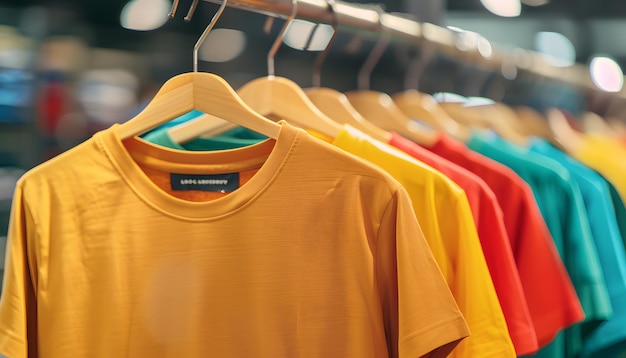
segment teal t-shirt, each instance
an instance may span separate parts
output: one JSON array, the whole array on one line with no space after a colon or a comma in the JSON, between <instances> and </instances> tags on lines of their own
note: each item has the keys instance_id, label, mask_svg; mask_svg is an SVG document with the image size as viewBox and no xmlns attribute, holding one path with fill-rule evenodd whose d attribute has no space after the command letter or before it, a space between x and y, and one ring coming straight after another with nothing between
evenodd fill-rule
<instances>
[{"instance_id":1,"label":"teal t-shirt","mask_svg":"<svg viewBox=\"0 0 626 358\"><path fill-rule=\"evenodd\" d=\"M505 141L494 134L485 135L474 132L467 144L469 148L501 163L509 167L528 183L534 194L541 212L552 235L556 246L571 278L586 316L584 323L570 327L556 337L554 342L540 350L535 356L548 358L567 357L574 357L583 350L583 332L590 331L609 318L613 313L609 295L599 261L598 253L594 242L580 189L568 170L556 161L539 154Z\"/></svg>"},{"instance_id":2,"label":"teal t-shirt","mask_svg":"<svg viewBox=\"0 0 626 358\"><path fill-rule=\"evenodd\" d=\"M614 185L600 174L598 174L602 177L603 181L607 184L615 212L621 236L626 248L626 206L623 201L619 193Z\"/></svg>"},{"instance_id":3,"label":"teal t-shirt","mask_svg":"<svg viewBox=\"0 0 626 358\"><path fill-rule=\"evenodd\" d=\"M190 120L195 118L203 114L203 112L197 110L193 110L181 116L166 122L156 127L148 132L141 135L142 138L151 133L163 130L163 129L172 127Z\"/></svg>"},{"instance_id":4,"label":"teal t-shirt","mask_svg":"<svg viewBox=\"0 0 626 358\"><path fill-rule=\"evenodd\" d=\"M193 140L183 144L175 143L168 134L168 129L172 126L164 126L151 131L144 135L143 139L155 144L174 149L194 151L208 151L234 149L243 147L255 144L267 139L267 137L242 127L235 128L217 136L207 138L199 137Z\"/></svg>"},{"instance_id":5,"label":"teal t-shirt","mask_svg":"<svg viewBox=\"0 0 626 358\"><path fill-rule=\"evenodd\" d=\"M608 185L597 173L553 146L544 140L536 138L531 141L530 150L556 160L569 170L581 191L589 221L593 238L600 258L600 262L610 297L613 310L613 314L608 321L604 322L592 332L585 332L583 351L580 357L611 357L626 350L626 254L612 202Z\"/></svg>"}]
</instances>

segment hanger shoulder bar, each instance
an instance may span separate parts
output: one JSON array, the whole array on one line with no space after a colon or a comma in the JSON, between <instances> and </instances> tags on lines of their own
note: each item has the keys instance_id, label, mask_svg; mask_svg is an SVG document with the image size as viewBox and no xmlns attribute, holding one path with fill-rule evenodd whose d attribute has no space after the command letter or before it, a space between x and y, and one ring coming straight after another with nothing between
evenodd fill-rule
<instances>
[{"instance_id":1,"label":"hanger shoulder bar","mask_svg":"<svg viewBox=\"0 0 626 358\"><path fill-rule=\"evenodd\" d=\"M198 72L185 74L184 76L192 76L194 85L194 104L195 108L205 113L224 119L272 138L277 138L281 127L280 125L260 115L247 105L224 79L216 75L208 73Z\"/></svg>"},{"instance_id":2,"label":"hanger shoulder bar","mask_svg":"<svg viewBox=\"0 0 626 358\"><path fill-rule=\"evenodd\" d=\"M260 115L247 106L225 80L214 74L200 72L180 74L172 78L165 83L145 109L133 118L117 127L117 132L121 139L127 138L144 133L157 126L191 111L195 109L245 127L272 138L277 138L281 127L280 125Z\"/></svg>"},{"instance_id":3,"label":"hanger shoulder bar","mask_svg":"<svg viewBox=\"0 0 626 358\"><path fill-rule=\"evenodd\" d=\"M141 134L164 123L187 113L194 109L193 96L192 97L193 83L185 83L180 81L175 76L170 84L169 80L155 96L145 109L138 114L133 118L122 124L117 128L117 132L121 139L125 139L137 135Z\"/></svg>"}]
</instances>

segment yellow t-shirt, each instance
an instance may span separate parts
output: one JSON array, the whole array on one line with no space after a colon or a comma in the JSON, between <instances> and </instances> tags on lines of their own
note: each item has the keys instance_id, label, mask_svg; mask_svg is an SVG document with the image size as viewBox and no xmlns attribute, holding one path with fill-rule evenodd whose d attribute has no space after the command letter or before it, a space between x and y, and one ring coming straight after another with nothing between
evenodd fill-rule
<instances>
[{"instance_id":1,"label":"yellow t-shirt","mask_svg":"<svg viewBox=\"0 0 626 358\"><path fill-rule=\"evenodd\" d=\"M467 198L463 190L441 173L410 156L388 145L376 140L349 126L345 126L332 143L338 147L380 166L395 178L406 188L412 201L417 218L434 255L463 314L470 328L471 336L461 342L451 355L453 357L512 357L516 356L501 307L487 266Z\"/></svg>"},{"instance_id":2,"label":"yellow t-shirt","mask_svg":"<svg viewBox=\"0 0 626 358\"><path fill-rule=\"evenodd\" d=\"M570 152L571 155L585 164L601 173L604 176L615 186L623 200L626 200L626 144L611 138L598 136L584 135L578 146Z\"/></svg>"},{"instance_id":3,"label":"yellow t-shirt","mask_svg":"<svg viewBox=\"0 0 626 358\"><path fill-rule=\"evenodd\" d=\"M374 166L314 138L284 122L278 139L239 149L211 152L186 152L159 147L136 138L120 141L115 127L98 133L90 140L28 172L18 183L12 208L4 287L0 304L0 353L12 358L31 357L342 357L417 357L441 347L437 352L447 354L469 331L420 230L407 193L393 178Z\"/></svg>"}]
</instances>

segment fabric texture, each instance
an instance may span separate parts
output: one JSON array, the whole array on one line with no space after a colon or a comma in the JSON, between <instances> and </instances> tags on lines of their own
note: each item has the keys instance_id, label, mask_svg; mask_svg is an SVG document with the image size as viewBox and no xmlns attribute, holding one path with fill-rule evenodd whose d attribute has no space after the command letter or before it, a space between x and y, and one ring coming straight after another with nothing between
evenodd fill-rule
<instances>
[{"instance_id":1,"label":"fabric texture","mask_svg":"<svg viewBox=\"0 0 626 358\"><path fill-rule=\"evenodd\" d=\"M535 195L539 207L574 285L585 314L585 320L582 324L572 326L565 331L563 336L557 337L553 343L539 352L537 357L566 357L575 356L582 351L584 331L592 329L609 318L613 313L608 292L599 261L598 253L593 240L580 189L565 167L553 160L508 142L493 134L481 135L475 132L468 142L469 148L509 166L529 184Z\"/></svg>"},{"instance_id":2,"label":"fabric texture","mask_svg":"<svg viewBox=\"0 0 626 358\"><path fill-rule=\"evenodd\" d=\"M405 154L383 143L376 141L350 126L345 126L338 136L331 142L341 149L377 164L390 173L404 185L410 196L416 209L416 215L432 250L469 325L472 335L464 340L453 352L454 357L470 357L484 351L492 356L511 356L512 351L509 347L508 339L498 329L502 330L499 301L492 307L484 307L489 301L494 299L491 277L485 267L485 262L466 197L461 189L441 173ZM206 143L214 138L207 138L203 143L208 144L207 148L215 148L215 143L242 135L245 132L233 133L221 135L214 143ZM315 137L328 141L332 140L318 133L312 133ZM496 320L493 329L487 326L494 324L488 320ZM468 257L458 257L463 252ZM456 247L461 247L461 251L457 253ZM202 144L195 139L195 144ZM474 288L472 280L476 283Z\"/></svg>"},{"instance_id":3,"label":"fabric texture","mask_svg":"<svg viewBox=\"0 0 626 358\"><path fill-rule=\"evenodd\" d=\"M537 338L529 311L508 235L504 226L503 215L494 193L484 181L473 173L433 153L396 133L392 133L389 144L397 148L443 173L462 188L466 193L472 212L483 251L507 324L508 329L517 354L521 355L533 353L538 349Z\"/></svg>"},{"instance_id":4,"label":"fabric texture","mask_svg":"<svg viewBox=\"0 0 626 358\"><path fill-rule=\"evenodd\" d=\"M418 220L431 249L467 322L472 335L461 342L450 356L455 357L515 357L515 352L481 246L466 195L461 188L441 173L401 151L385 143L380 142L349 126L345 126L331 144L380 166L402 184L409 194Z\"/></svg>"},{"instance_id":5,"label":"fabric texture","mask_svg":"<svg viewBox=\"0 0 626 358\"><path fill-rule=\"evenodd\" d=\"M495 194L502 209L505 224L528 305L540 346L544 346L550 342L558 332L582 319L583 315L579 301L568 273L561 259L548 229L539 210L533 193L529 185L511 169L500 163L469 149L466 145L446 135L442 134L437 142L428 149L477 174L488 184Z\"/></svg>"},{"instance_id":6,"label":"fabric texture","mask_svg":"<svg viewBox=\"0 0 626 358\"><path fill-rule=\"evenodd\" d=\"M620 351L626 351L626 291L626 253L619 230L608 187L602 178L592 170L562 152L544 140L536 138L531 141L529 149L557 160L569 170L580 187L594 240L600 258L600 262L610 297L613 313L609 319L584 337L584 347L582 356L591 356L604 357L611 355L607 352Z\"/></svg>"},{"instance_id":7,"label":"fabric texture","mask_svg":"<svg viewBox=\"0 0 626 358\"><path fill-rule=\"evenodd\" d=\"M615 186L603 176L600 173L600 175L607 186L608 186L611 199L615 213L622 239L622 240L626 248L626 206Z\"/></svg>"},{"instance_id":8,"label":"fabric texture","mask_svg":"<svg viewBox=\"0 0 626 358\"><path fill-rule=\"evenodd\" d=\"M0 353L10 357L245 357L288 357L299 356L336 357L418 357L436 349L443 355L470 333L417 223L408 193L398 182L375 166L313 138L283 122L279 138L241 149L212 152L185 152L158 147L135 137L122 142L116 135L116 125L59 156L29 171L18 183L12 209L4 288L0 304ZM234 191L209 200L190 201L179 198L179 192L159 186L154 180L169 177L169 173L200 174L240 173L250 171L255 174Z\"/></svg>"}]
</instances>

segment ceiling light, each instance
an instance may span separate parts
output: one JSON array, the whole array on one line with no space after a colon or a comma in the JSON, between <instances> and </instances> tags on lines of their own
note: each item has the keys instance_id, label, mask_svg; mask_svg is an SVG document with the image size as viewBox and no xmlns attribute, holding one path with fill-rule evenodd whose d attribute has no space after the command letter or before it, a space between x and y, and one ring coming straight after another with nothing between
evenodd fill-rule
<instances>
[{"instance_id":1,"label":"ceiling light","mask_svg":"<svg viewBox=\"0 0 626 358\"><path fill-rule=\"evenodd\" d=\"M517 77L518 73L517 67L512 63L510 62L505 61L504 63L503 61L501 68L501 72L504 78L508 80L513 80Z\"/></svg>"},{"instance_id":2,"label":"ceiling light","mask_svg":"<svg viewBox=\"0 0 626 358\"><path fill-rule=\"evenodd\" d=\"M485 58L491 58L493 54L493 50L491 45L489 41L485 38L481 36L478 40L477 45L478 52Z\"/></svg>"},{"instance_id":3,"label":"ceiling light","mask_svg":"<svg viewBox=\"0 0 626 358\"><path fill-rule=\"evenodd\" d=\"M294 49L303 50L307 43L312 31L314 31L315 27L315 23L303 20L296 19L292 21L292 22L286 32L283 41L286 45Z\"/></svg>"},{"instance_id":4,"label":"ceiling light","mask_svg":"<svg viewBox=\"0 0 626 358\"><path fill-rule=\"evenodd\" d=\"M535 37L535 49L542 54L546 62L554 66L561 67L570 66L575 63L576 53L574 46L570 40L562 34L555 32L538 32Z\"/></svg>"},{"instance_id":5,"label":"ceiling light","mask_svg":"<svg viewBox=\"0 0 626 358\"><path fill-rule=\"evenodd\" d=\"M316 28L308 48L309 51L323 51L327 46L333 34L333 30L332 26L324 24L318 24L317 28Z\"/></svg>"},{"instance_id":6,"label":"ceiling light","mask_svg":"<svg viewBox=\"0 0 626 358\"><path fill-rule=\"evenodd\" d=\"M551 1L547 0L522 0L521 2L526 5L535 7L540 6L542 6L547 4Z\"/></svg>"},{"instance_id":7,"label":"ceiling light","mask_svg":"<svg viewBox=\"0 0 626 358\"><path fill-rule=\"evenodd\" d=\"M308 21L296 19L292 22L287 31L284 38L284 43L288 46L295 49L304 50L307 46L306 50L311 51L321 51L325 49L332 36L333 32L332 26L324 24L316 24Z\"/></svg>"},{"instance_id":8,"label":"ceiling light","mask_svg":"<svg viewBox=\"0 0 626 358\"><path fill-rule=\"evenodd\" d=\"M590 72L592 80L597 87L608 92L618 92L622 89L624 82L624 75L619 65L612 59L607 57L599 56L592 59L590 65Z\"/></svg>"},{"instance_id":9,"label":"ceiling light","mask_svg":"<svg viewBox=\"0 0 626 358\"><path fill-rule=\"evenodd\" d=\"M147 31L156 29L162 26L167 21L171 3L166 0L131 0L123 8L120 15L120 20L121 26L127 29L139 31Z\"/></svg>"},{"instance_id":10,"label":"ceiling light","mask_svg":"<svg viewBox=\"0 0 626 358\"><path fill-rule=\"evenodd\" d=\"M238 30L218 28L220 29L213 29L208 35L201 47L198 55L199 59L209 62L226 62L234 59L242 53L246 46L246 35L242 32Z\"/></svg>"},{"instance_id":11,"label":"ceiling light","mask_svg":"<svg viewBox=\"0 0 626 358\"><path fill-rule=\"evenodd\" d=\"M481 2L485 7L489 11L496 15L504 17L515 17L521 15L521 4L520 0L481 0Z\"/></svg>"}]
</instances>

